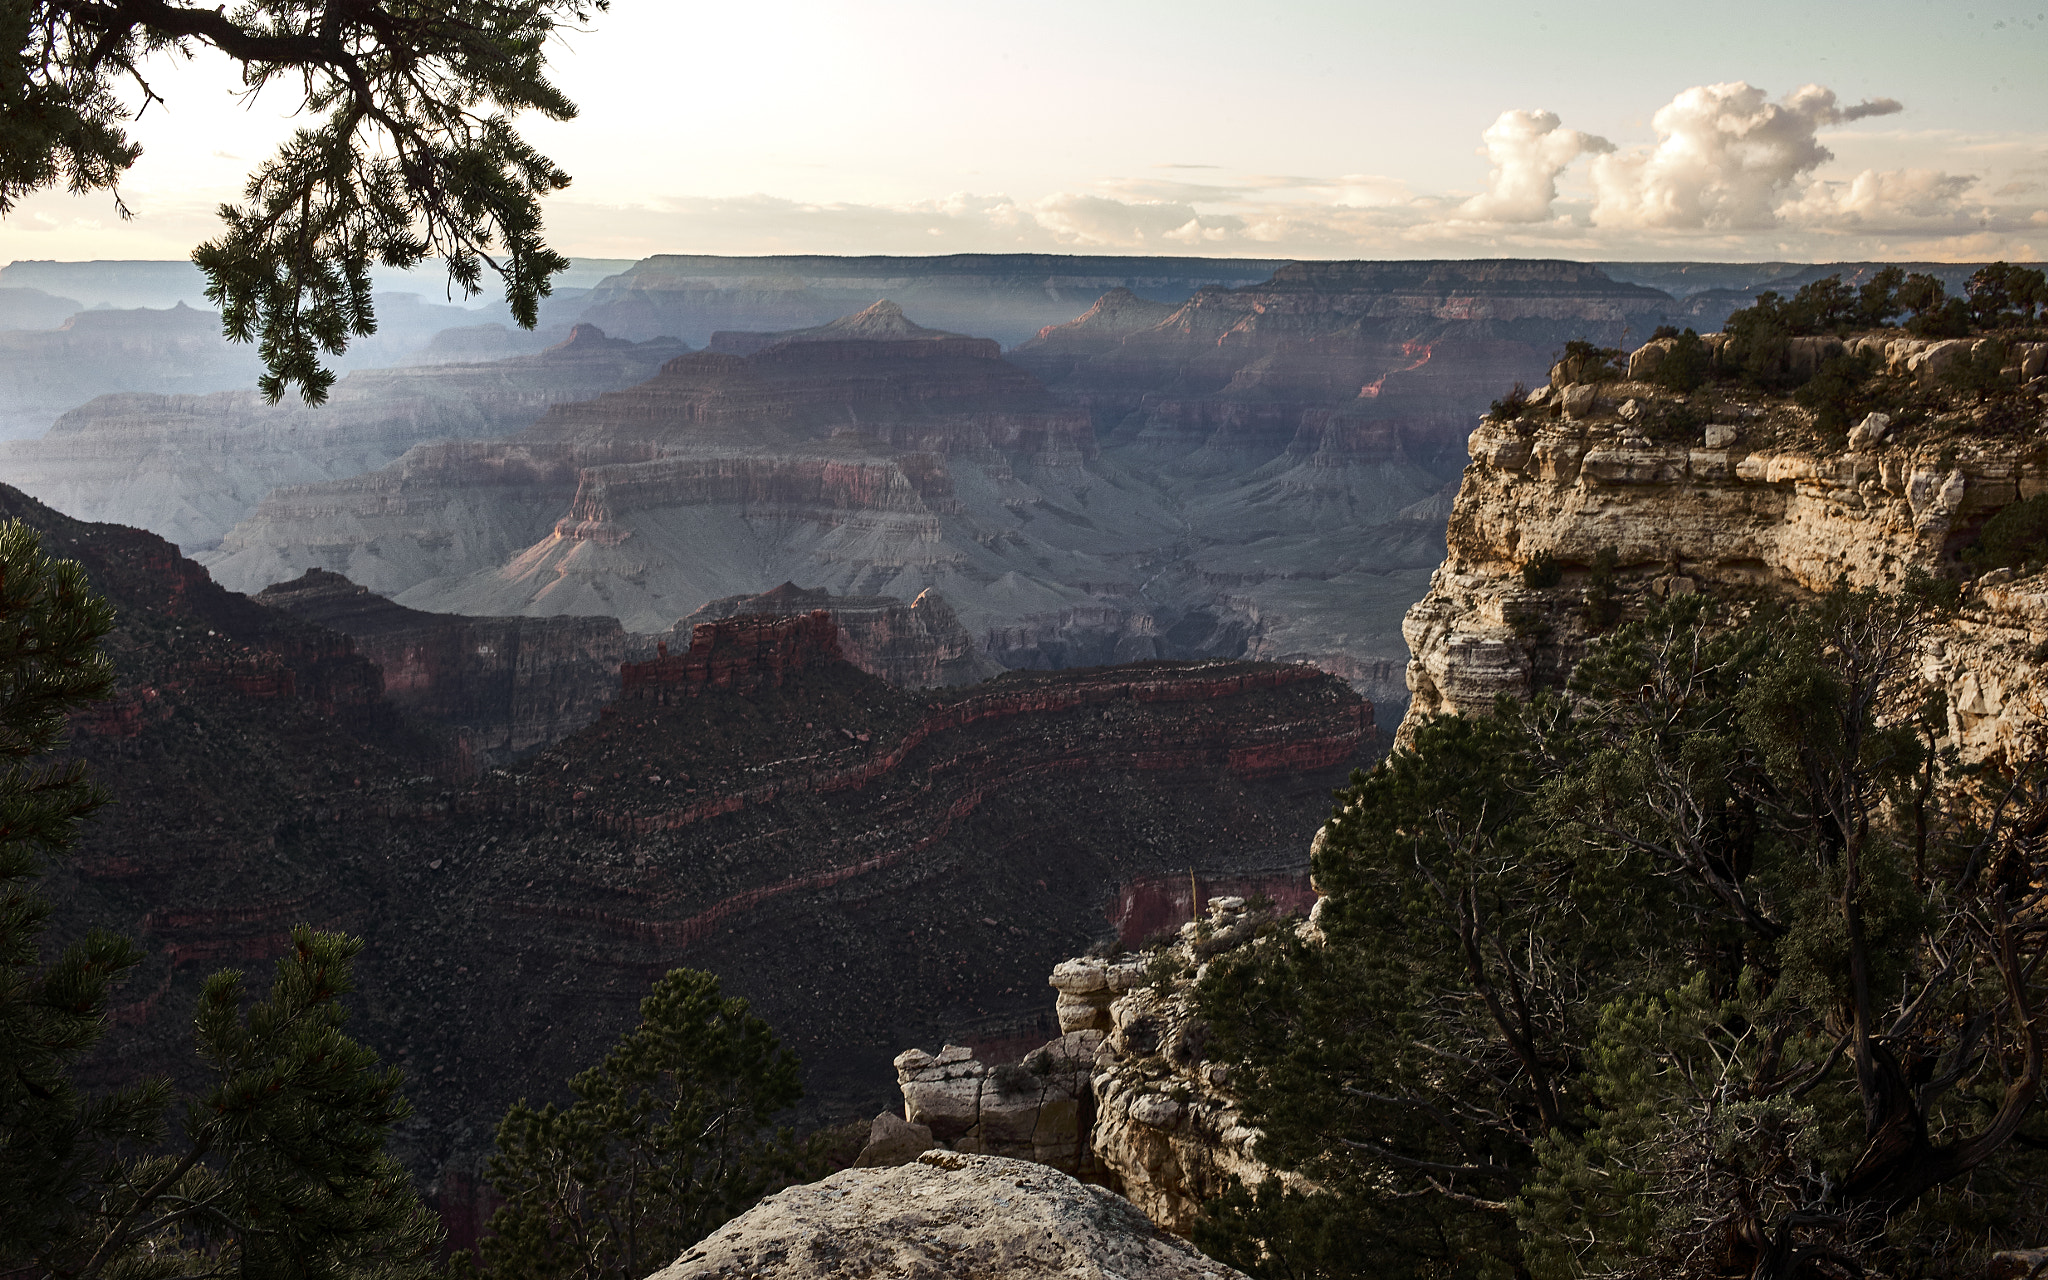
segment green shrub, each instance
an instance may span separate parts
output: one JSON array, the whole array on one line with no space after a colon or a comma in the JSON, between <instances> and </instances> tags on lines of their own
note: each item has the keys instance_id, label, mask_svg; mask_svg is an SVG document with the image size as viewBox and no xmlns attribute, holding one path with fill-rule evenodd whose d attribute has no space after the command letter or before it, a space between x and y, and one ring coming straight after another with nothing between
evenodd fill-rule
<instances>
[{"instance_id":1,"label":"green shrub","mask_svg":"<svg viewBox=\"0 0 2048 1280\"><path fill-rule=\"evenodd\" d=\"M1674 344L1650 379L1654 384L1681 394L1689 393L1706 382L1711 374L1711 354L1696 332L1689 328L1680 333L1673 333Z\"/></svg>"},{"instance_id":2,"label":"green shrub","mask_svg":"<svg viewBox=\"0 0 2048 1280\"><path fill-rule=\"evenodd\" d=\"M1563 567L1560 561L1547 550L1538 553L1522 566L1521 574L1524 585L1531 589L1541 590L1555 587L1562 581Z\"/></svg>"},{"instance_id":3,"label":"green shrub","mask_svg":"<svg viewBox=\"0 0 2048 1280\"><path fill-rule=\"evenodd\" d=\"M2007 505L1991 517L1983 527L1975 544L1964 551L1964 559L1981 570L2005 567L2018 567L2029 561L2048 557L2048 493Z\"/></svg>"},{"instance_id":4,"label":"green shrub","mask_svg":"<svg viewBox=\"0 0 2048 1280\"><path fill-rule=\"evenodd\" d=\"M1518 380L1504 396L1491 402L1488 413L1489 417L1502 422L1511 422L1519 418L1528 405L1528 392L1524 385Z\"/></svg>"}]
</instances>

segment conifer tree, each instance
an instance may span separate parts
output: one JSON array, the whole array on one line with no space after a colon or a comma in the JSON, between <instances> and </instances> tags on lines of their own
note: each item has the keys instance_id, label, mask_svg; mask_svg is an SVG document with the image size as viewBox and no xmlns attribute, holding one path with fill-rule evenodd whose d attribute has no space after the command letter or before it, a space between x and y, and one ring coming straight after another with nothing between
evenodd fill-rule
<instances>
[{"instance_id":1,"label":"conifer tree","mask_svg":"<svg viewBox=\"0 0 2048 1280\"><path fill-rule=\"evenodd\" d=\"M73 845L79 820L108 799L79 763L50 760L63 742L66 715L111 691L114 670L98 646L114 620L75 562L51 562L33 529L14 521L0 528L0 897L0 1271L82 1280L239 1275L247 1280L419 1280L435 1268L441 1232L384 1146L390 1126L407 1114L398 1074L341 1031L359 940L298 927L267 996L246 1006L240 972L216 972L204 985L193 1025L207 1084L187 1097L161 1079L97 1097L77 1088L70 1073L105 1034L110 993L142 953L128 940L97 930L44 964L40 946L52 909L37 888L44 868Z\"/></svg>"},{"instance_id":2,"label":"conifer tree","mask_svg":"<svg viewBox=\"0 0 2048 1280\"><path fill-rule=\"evenodd\" d=\"M570 1080L571 1106L514 1104L500 1126L488 1176L506 1204L493 1216L481 1248L482 1264L493 1280L639 1280L675 1260L679 1252L753 1204L797 1160L788 1133L769 1133L770 1117L800 1100L799 1064L742 998L722 998L716 975L678 968L659 980L640 1006L642 1021L596 1065Z\"/></svg>"}]
</instances>

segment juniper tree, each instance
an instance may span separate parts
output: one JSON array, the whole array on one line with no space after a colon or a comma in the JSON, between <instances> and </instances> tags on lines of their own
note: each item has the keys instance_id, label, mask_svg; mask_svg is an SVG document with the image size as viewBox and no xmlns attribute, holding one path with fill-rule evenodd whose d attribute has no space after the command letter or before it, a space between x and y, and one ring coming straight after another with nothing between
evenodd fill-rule
<instances>
[{"instance_id":1,"label":"juniper tree","mask_svg":"<svg viewBox=\"0 0 2048 1280\"><path fill-rule=\"evenodd\" d=\"M1226 1196L1198 1238L1259 1275L1818 1276L1955 1269L1996 1241L2044 1227L2041 1098L2048 812L2037 761L1964 769L1945 747L1946 709L1918 675L1924 613L1917 602L1843 591L1809 608L1733 626L1700 597L1680 598L1597 643L1565 696L1418 729L1414 744L1344 791L1317 856L1327 942L1284 940L1212 964L1198 994L1271 1161L1309 1180Z\"/></svg>"},{"instance_id":2,"label":"juniper tree","mask_svg":"<svg viewBox=\"0 0 2048 1280\"><path fill-rule=\"evenodd\" d=\"M74 193L113 190L143 150L130 136L123 89L146 105L159 100L146 75L151 59L210 49L238 64L246 91L284 94L318 119L295 133L249 177L241 204L222 206L225 233L194 251L230 338L257 342L267 370L259 385L273 402L295 384L309 403L323 400L335 377L320 361L376 329L369 270L441 260L455 285L474 295L487 269L501 278L514 319L530 329L553 276L569 264L543 241L539 198L568 184L568 175L521 139L510 116L527 109L557 120L572 118L576 107L546 76L546 44L561 31L608 7L608 0L248 0L231 7L157 0L13 0L0 6L0 216L28 193L61 184Z\"/></svg>"},{"instance_id":3,"label":"juniper tree","mask_svg":"<svg viewBox=\"0 0 2048 1280\"><path fill-rule=\"evenodd\" d=\"M493 1280L638 1280L673 1261L681 1250L745 1209L793 1166L796 1156L787 1133L770 1132L771 1118L800 1099L799 1064L742 998L723 998L715 975L677 968L658 981L639 1007L643 1021L616 1044L602 1062L570 1080L570 1106L514 1104L499 1127L487 1174L505 1203L493 1216L480 1249L482 1264Z\"/></svg>"}]
</instances>

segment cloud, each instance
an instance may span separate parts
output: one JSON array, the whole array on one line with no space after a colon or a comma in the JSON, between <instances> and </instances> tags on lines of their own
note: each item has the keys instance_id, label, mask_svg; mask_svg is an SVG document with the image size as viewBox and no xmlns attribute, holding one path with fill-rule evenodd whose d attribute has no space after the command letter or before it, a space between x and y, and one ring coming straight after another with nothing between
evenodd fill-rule
<instances>
[{"instance_id":1,"label":"cloud","mask_svg":"<svg viewBox=\"0 0 2048 1280\"><path fill-rule=\"evenodd\" d=\"M1399 178L1364 173L1325 177L1196 169L1193 165L1154 165L1150 175L1113 178L1035 198L973 193L889 204L799 202L766 195L666 199L630 209L577 204L572 196L549 202L550 236L572 252L616 256L653 252L768 253L1122 252L1277 257L1557 256L1596 259L1922 258L1993 257L2033 260L2048 219L2023 166L2048 147L2048 135L2016 133L1990 138L1859 130L1850 137L1859 162L1853 176L1833 177L1823 132L1904 109L1884 97L1845 105L1825 86L1807 85L1779 98L1744 82L1685 88L1651 116L1654 138L1623 148L1534 107L1503 111L1480 137L1490 168L1485 190L1469 197L1416 191ZM1980 173L1958 174L1923 164L1926 159L1959 157ZM1991 170L2010 181L1987 196ZM1884 159L1924 161L1886 168Z\"/></svg>"},{"instance_id":2,"label":"cloud","mask_svg":"<svg viewBox=\"0 0 2048 1280\"><path fill-rule=\"evenodd\" d=\"M1810 83L1773 104L1762 89L1740 81L1687 88L1651 117L1658 139L1651 147L1599 156L1593 162L1591 175L1598 196L1591 219L1601 227L1700 230L1763 230L1778 223L1778 206L1798 182L1834 156L1817 138L1819 128L1902 111L1900 103L1884 98L1841 108L1834 91Z\"/></svg>"},{"instance_id":3,"label":"cloud","mask_svg":"<svg viewBox=\"0 0 2048 1280\"><path fill-rule=\"evenodd\" d=\"M1548 220L1557 196L1557 178L1579 155L1612 153L1616 147L1604 138L1562 127L1559 117L1550 111L1516 109L1504 111L1482 136L1492 167L1487 191L1464 202L1459 211L1465 217L1481 221L1523 223Z\"/></svg>"}]
</instances>

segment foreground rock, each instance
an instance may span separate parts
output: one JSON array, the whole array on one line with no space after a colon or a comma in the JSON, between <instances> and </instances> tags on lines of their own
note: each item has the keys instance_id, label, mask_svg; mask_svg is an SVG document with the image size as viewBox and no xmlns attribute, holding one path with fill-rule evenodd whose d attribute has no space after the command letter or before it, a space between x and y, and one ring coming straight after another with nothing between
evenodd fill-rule
<instances>
[{"instance_id":1,"label":"foreground rock","mask_svg":"<svg viewBox=\"0 0 2048 1280\"><path fill-rule=\"evenodd\" d=\"M1156 1228L1135 1206L1114 1194L1029 1161L933 1150L901 1168L853 1169L773 1195L686 1252L655 1280L676 1280L743 1275L770 1275L786 1280L888 1276L959 1277L980 1280L1049 1276L1086 1280L1225 1280L1242 1275Z\"/></svg>"}]
</instances>

